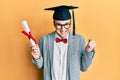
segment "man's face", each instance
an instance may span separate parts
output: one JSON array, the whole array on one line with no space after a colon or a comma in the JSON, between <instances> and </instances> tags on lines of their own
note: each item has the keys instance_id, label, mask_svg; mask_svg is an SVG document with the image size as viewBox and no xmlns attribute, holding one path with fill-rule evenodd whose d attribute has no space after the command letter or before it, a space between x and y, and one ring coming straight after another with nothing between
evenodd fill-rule
<instances>
[{"instance_id":1,"label":"man's face","mask_svg":"<svg viewBox=\"0 0 120 80\"><path fill-rule=\"evenodd\" d=\"M67 20L62 21L64 20L54 20L54 25L56 29L56 33L62 38L66 37L70 30L71 20L69 19Z\"/></svg>"}]
</instances>

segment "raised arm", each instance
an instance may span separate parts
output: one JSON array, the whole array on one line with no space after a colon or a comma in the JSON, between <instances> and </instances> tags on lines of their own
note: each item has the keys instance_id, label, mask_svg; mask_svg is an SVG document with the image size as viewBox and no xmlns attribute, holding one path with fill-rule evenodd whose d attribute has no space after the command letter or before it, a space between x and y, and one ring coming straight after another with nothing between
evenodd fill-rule
<instances>
[{"instance_id":1,"label":"raised arm","mask_svg":"<svg viewBox=\"0 0 120 80\"><path fill-rule=\"evenodd\" d=\"M94 49L96 45L96 44L94 40L89 40L87 46L85 44L85 40L83 40L83 41L82 45L83 43L82 47L81 60L81 71L86 71L88 67L89 67L91 63L95 52Z\"/></svg>"},{"instance_id":2,"label":"raised arm","mask_svg":"<svg viewBox=\"0 0 120 80\"><path fill-rule=\"evenodd\" d=\"M32 45L31 48L31 54L33 58L32 59L33 63L39 68L41 68L43 65L43 58L42 58L40 50L38 44L34 45Z\"/></svg>"}]
</instances>

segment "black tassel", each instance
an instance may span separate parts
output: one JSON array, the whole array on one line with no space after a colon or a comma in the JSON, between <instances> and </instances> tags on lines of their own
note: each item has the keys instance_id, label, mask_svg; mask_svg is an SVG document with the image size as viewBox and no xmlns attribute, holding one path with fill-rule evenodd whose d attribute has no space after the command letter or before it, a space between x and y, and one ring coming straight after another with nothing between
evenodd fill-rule
<instances>
[{"instance_id":1,"label":"black tassel","mask_svg":"<svg viewBox=\"0 0 120 80\"><path fill-rule=\"evenodd\" d=\"M72 8L72 12L73 22L73 35L74 37L76 33L75 32L75 19L74 14L74 10Z\"/></svg>"}]
</instances>

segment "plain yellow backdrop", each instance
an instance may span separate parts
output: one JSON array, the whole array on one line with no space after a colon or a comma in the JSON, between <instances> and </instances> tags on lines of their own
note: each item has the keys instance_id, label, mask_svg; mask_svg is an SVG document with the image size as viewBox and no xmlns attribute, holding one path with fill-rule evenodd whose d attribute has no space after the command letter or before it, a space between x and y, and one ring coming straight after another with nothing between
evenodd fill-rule
<instances>
[{"instance_id":1,"label":"plain yellow backdrop","mask_svg":"<svg viewBox=\"0 0 120 80\"><path fill-rule=\"evenodd\" d=\"M120 80L120 46L120 1L118 0L1 0L0 3L0 80L42 80L42 76L43 76L42 70L37 69L33 64L31 59L30 50L30 46L29 41L21 32L23 29L21 25L22 20L27 20L33 35L36 39L38 41L40 37L55 30L54 29L52 17L53 13L52 11L46 11L42 9L46 8L54 6L63 5L61 4L80 6L78 7L80 8L75 10L76 30L77 33L82 35L85 37L86 41L90 38L95 40L97 44L96 49L96 53L93 60L92 64L86 72L81 72L81 79L84 80Z\"/></svg>"}]
</instances>

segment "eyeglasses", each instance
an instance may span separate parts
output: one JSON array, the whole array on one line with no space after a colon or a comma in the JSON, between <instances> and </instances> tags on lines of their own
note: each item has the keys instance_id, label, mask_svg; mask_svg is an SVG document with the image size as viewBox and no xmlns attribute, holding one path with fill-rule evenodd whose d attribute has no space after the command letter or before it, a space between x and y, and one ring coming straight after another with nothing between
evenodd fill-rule
<instances>
[{"instance_id":1,"label":"eyeglasses","mask_svg":"<svg viewBox=\"0 0 120 80\"><path fill-rule=\"evenodd\" d=\"M62 24L56 23L54 24L57 29L61 29L63 26L66 30L67 29L70 27L71 23Z\"/></svg>"}]
</instances>

